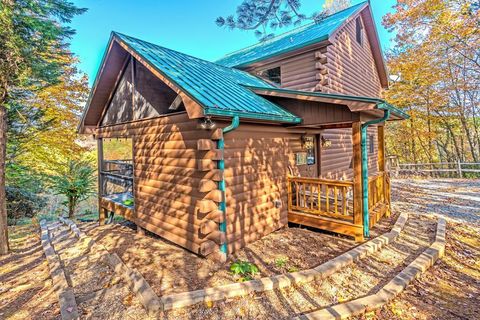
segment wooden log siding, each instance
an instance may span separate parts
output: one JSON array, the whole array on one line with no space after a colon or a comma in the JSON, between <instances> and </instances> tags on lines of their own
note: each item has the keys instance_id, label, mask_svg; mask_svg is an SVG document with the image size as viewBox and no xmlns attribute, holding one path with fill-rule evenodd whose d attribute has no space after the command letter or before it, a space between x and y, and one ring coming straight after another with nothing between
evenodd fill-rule
<instances>
[{"instance_id":1,"label":"wooden log siding","mask_svg":"<svg viewBox=\"0 0 480 320\"><path fill-rule=\"evenodd\" d=\"M280 126L244 124L241 123L239 127L225 136L225 167L227 214L227 238L229 252L232 252L287 224L288 220L287 203L287 184L286 180L289 165L293 167L295 163L295 152L301 150L301 132L292 133L292 129L284 128ZM305 133L305 128L300 131Z\"/></svg>"},{"instance_id":2,"label":"wooden log siding","mask_svg":"<svg viewBox=\"0 0 480 320\"><path fill-rule=\"evenodd\" d=\"M207 180L215 184L223 177L223 173L216 169L213 161L221 158L222 154L215 149L203 151L197 149L199 140L218 139L221 135L221 130L200 130L196 120L190 120L185 112L174 115L104 127L97 129L97 138L133 137L135 211L133 215L128 217L138 225L194 252L203 255L207 255L216 250L221 242L225 240L217 230L212 230L212 223L217 224L221 218L217 212L201 213L201 206L203 210L205 201L211 201L215 210L223 196L217 188L204 191L199 191L200 182ZM208 231L208 235L201 232ZM208 228L204 227L208 222Z\"/></svg>"},{"instance_id":3,"label":"wooden log siding","mask_svg":"<svg viewBox=\"0 0 480 320\"><path fill-rule=\"evenodd\" d=\"M316 78L318 71L315 66L315 63L319 61L315 56L315 51L311 51L306 53L301 54L278 61L268 64L262 66L248 71L253 74L257 74L263 70L274 68L280 66L281 70L281 87L298 90L312 91L319 82Z\"/></svg>"},{"instance_id":4,"label":"wooden log siding","mask_svg":"<svg viewBox=\"0 0 480 320\"><path fill-rule=\"evenodd\" d=\"M321 148L321 154L320 156L321 166L320 178L339 180L353 180L353 155L352 132L352 128L346 128L344 129L323 129L321 135L332 142L330 148ZM377 162L378 153L377 126L372 126L368 128L367 135L373 137L374 145L374 152L368 154L369 168L369 176L375 175L378 170L378 160ZM368 140L367 138L367 151L369 151Z\"/></svg>"},{"instance_id":5,"label":"wooden log siding","mask_svg":"<svg viewBox=\"0 0 480 320\"><path fill-rule=\"evenodd\" d=\"M380 97L382 89L369 41L364 27L362 31L363 42L361 46L356 40L355 18L353 19L343 27L334 37L333 44L327 47L327 65L330 82L326 92L331 93L339 93L364 96Z\"/></svg>"}]
</instances>

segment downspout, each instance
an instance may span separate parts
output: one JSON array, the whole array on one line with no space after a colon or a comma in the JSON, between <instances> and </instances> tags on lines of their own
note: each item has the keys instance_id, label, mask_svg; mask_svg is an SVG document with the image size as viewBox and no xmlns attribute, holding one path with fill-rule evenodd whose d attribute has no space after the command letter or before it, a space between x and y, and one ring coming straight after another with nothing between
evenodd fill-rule
<instances>
[{"instance_id":1,"label":"downspout","mask_svg":"<svg viewBox=\"0 0 480 320\"><path fill-rule=\"evenodd\" d=\"M226 188L225 178L223 175L222 178L218 183L218 189L222 192L223 196L222 195L222 200L219 204L219 207L222 212L223 217L222 221L219 226L219 230L225 234L225 242L221 245L220 250L226 256L228 251L227 246L226 234L227 228L226 196L225 192ZM218 169L224 171L225 167L225 164L223 156L224 146L224 136L225 134L234 130L239 126L240 121L238 116L234 116L232 119L232 123L228 126L222 129L222 138L218 140L217 144L217 148L222 151L222 158L218 161L217 165Z\"/></svg>"},{"instance_id":2,"label":"downspout","mask_svg":"<svg viewBox=\"0 0 480 320\"><path fill-rule=\"evenodd\" d=\"M363 223L364 237L369 238L370 237L369 230L369 219L368 196L368 181L369 177L368 168L368 163L367 140L367 130L369 126L375 124L383 122L387 120L390 116L390 109L384 109L383 106L379 106L379 109L383 109L384 113L383 117L366 122L361 125L361 153L362 181L362 193L363 197L362 202Z\"/></svg>"}]
</instances>

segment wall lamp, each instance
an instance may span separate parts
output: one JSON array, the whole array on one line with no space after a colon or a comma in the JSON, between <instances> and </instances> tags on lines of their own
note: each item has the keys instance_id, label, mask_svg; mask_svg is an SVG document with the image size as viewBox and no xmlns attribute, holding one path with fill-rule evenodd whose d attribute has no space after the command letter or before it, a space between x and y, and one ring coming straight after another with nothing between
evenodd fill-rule
<instances>
[{"instance_id":1,"label":"wall lamp","mask_svg":"<svg viewBox=\"0 0 480 320\"><path fill-rule=\"evenodd\" d=\"M200 127L203 129L208 130L214 129L216 127L216 123L213 121L212 121L211 117L206 117L202 119L200 123Z\"/></svg>"}]
</instances>

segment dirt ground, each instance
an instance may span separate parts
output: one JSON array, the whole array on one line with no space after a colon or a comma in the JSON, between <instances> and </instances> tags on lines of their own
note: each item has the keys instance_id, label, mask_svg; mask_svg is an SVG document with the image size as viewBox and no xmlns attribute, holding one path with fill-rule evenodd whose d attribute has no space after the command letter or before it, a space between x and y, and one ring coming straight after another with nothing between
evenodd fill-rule
<instances>
[{"instance_id":1,"label":"dirt ground","mask_svg":"<svg viewBox=\"0 0 480 320\"><path fill-rule=\"evenodd\" d=\"M17 226L9 228L9 234L11 251L8 255L0 257L0 319L54 319L59 318L60 314L57 297L52 288L52 282L49 276L49 271L47 262L43 253L43 249L40 240L38 224L32 224L25 226Z\"/></svg>"},{"instance_id":2,"label":"dirt ground","mask_svg":"<svg viewBox=\"0 0 480 320\"><path fill-rule=\"evenodd\" d=\"M480 319L480 180L446 180L394 180L392 193L394 200L393 207L395 214L392 218L383 220L373 232L374 236L387 231L400 212L409 212L411 217L398 241L356 264L347 268L325 280L259 294L255 294L204 305L200 304L192 307L161 314L161 319L282 319L371 293L388 281L429 245L433 238L437 216L446 217L448 222L446 256L410 285L403 293L382 309L363 315L359 319ZM139 270L159 295L230 283L236 280L227 270L228 265L219 265L207 259L201 259L179 247L153 236L138 236L133 229L118 224L98 227L93 223L82 223L81 227L109 250L118 254L127 264ZM0 319L55 319L59 317L57 298L51 287L47 264L42 252L37 225L10 228L12 253L0 259ZM257 264L261 272L259 276L265 276L313 267L355 246L353 241L344 237L298 228L284 228L248 246L235 254L232 260L241 259ZM278 260L286 261L279 265Z\"/></svg>"},{"instance_id":3,"label":"dirt ground","mask_svg":"<svg viewBox=\"0 0 480 320\"><path fill-rule=\"evenodd\" d=\"M136 235L135 228L128 223L99 226L95 223L78 223L79 227L110 251L117 253L126 264L140 272L158 296L194 290L231 283L237 280L227 269L232 262L239 260L255 263L261 272L255 277L261 277L302 270L314 267L358 245L351 239L340 235L323 233L298 227L283 228L261 239L234 253L226 264L222 265L208 259L201 258L179 247L152 234L144 236ZM396 215L382 220L372 231L372 236L376 236L389 230L396 219Z\"/></svg>"},{"instance_id":4,"label":"dirt ground","mask_svg":"<svg viewBox=\"0 0 480 320\"><path fill-rule=\"evenodd\" d=\"M437 180L395 180L392 194L396 210L415 212L428 216L441 216L447 219L447 240L445 257L439 261L389 304L377 312L373 312L362 317L368 319L480 319L480 180L452 179L439 179Z\"/></svg>"}]
</instances>

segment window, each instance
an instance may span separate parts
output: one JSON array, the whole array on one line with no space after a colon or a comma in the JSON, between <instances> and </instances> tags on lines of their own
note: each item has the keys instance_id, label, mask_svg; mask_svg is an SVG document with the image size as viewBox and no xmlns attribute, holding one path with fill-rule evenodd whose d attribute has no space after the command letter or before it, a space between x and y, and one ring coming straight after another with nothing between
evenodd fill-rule
<instances>
[{"instance_id":1,"label":"window","mask_svg":"<svg viewBox=\"0 0 480 320\"><path fill-rule=\"evenodd\" d=\"M268 69L260 71L259 74L260 77L276 84L281 84L281 69L280 67L276 67L274 68Z\"/></svg>"},{"instance_id":2,"label":"window","mask_svg":"<svg viewBox=\"0 0 480 320\"><path fill-rule=\"evenodd\" d=\"M132 138L113 138L111 139L102 139L102 153L103 157L101 160L102 165L100 175L101 173L101 185L100 192L102 197L127 207L133 207L133 153Z\"/></svg>"},{"instance_id":3,"label":"window","mask_svg":"<svg viewBox=\"0 0 480 320\"><path fill-rule=\"evenodd\" d=\"M361 22L361 18L359 17L357 17L355 21L356 21L356 40L361 46L363 43L363 27Z\"/></svg>"},{"instance_id":4,"label":"window","mask_svg":"<svg viewBox=\"0 0 480 320\"><path fill-rule=\"evenodd\" d=\"M369 136L369 153L374 153L374 137L371 133Z\"/></svg>"}]
</instances>

